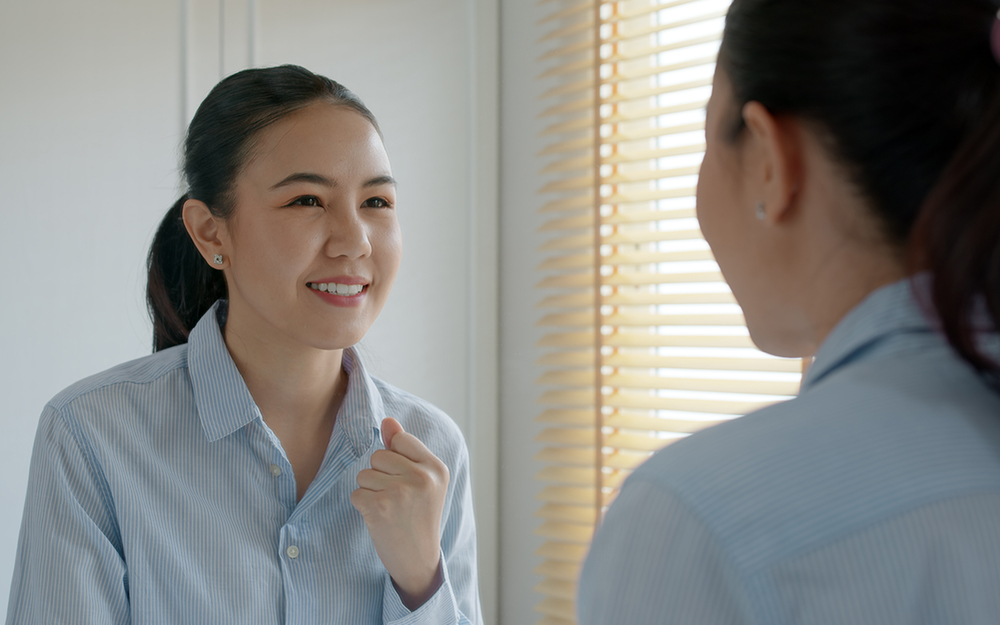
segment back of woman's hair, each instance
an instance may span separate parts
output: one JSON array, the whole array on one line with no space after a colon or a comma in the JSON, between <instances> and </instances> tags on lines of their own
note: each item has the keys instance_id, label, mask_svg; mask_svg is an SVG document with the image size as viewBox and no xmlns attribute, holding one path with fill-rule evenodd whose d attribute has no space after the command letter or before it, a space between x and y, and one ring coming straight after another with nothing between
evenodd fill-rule
<instances>
[{"instance_id":1,"label":"back of woman's hair","mask_svg":"<svg viewBox=\"0 0 1000 625\"><path fill-rule=\"evenodd\" d=\"M379 130L374 116L358 97L337 82L294 65L245 70L229 76L216 85L198 108L190 124L184 145L182 170L188 190L168 211L155 234L148 257L147 303L153 323L153 350L157 351L187 342L188 335L201 316L219 299L227 297L227 286L222 271L211 268L198 251L182 223L182 211L185 201L192 199L203 201L215 217L228 220L235 207L235 181L250 157L258 132L293 112L319 101L349 108L364 116Z\"/></svg>"},{"instance_id":2,"label":"back of woman's hair","mask_svg":"<svg viewBox=\"0 0 1000 625\"><path fill-rule=\"evenodd\" d=\"M746 102L757 101L775 115L795 115L818 126L833 157L840 162L877 217L886 239L909 258L911 273L928 271L933 278L928 305L955 351L995 384L999 365L977 347L976 332L983 329L983 303L992 329L1000 328L1000 57L1000 50L991 51L998 6L989 0L734 0L727 18L718 64L732 82L738 111ZM731 139L738 140L743 128L743 119L733 119Z\"/></svg>"}]
</instances>

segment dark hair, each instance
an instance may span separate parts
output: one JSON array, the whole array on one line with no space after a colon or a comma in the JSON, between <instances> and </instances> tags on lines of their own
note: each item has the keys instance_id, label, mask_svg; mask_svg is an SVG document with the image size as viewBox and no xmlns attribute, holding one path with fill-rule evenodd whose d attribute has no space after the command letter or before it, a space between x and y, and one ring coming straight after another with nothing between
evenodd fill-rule
<instances>
[{"instance_id":1,"label":"dark hair","mask_svg":"<svg viewBox=\"0 0 1000 625\"><path fill-rule=\"evenodd\" d=\"M775 115L792 114L821 127L832 155L844 166L852 182L867 199L888 240L908 256L911 272L928 271L933 276L930 303L950 344L971 365L995 382L999 365L977 347L973 320L983 301L994 329L1000 327L1000 62L991 54L991 30L998 8L991 0L735 0L729 10L718 64L731 81L737 105L757 100ZM735 120L733 138L740 136L742 120Z\"/></svg>"},{"instance_id":2,"label":"dark hair","mask_svg":"<svg viewBox=\"0 0 1000 625\"><path fill-rule=\"evenodd\" d=\"M153 323L153 350L157 351L186 342L190 331L203 314L219 299L227 297L227 287L223 273L210 267L196 248L182 222L182 207L189 198L203 201L217 218L228 219L233 213L235 180L249 158L258 132L295 111L320 100L349 108L364 116L378 130L377 120L358 97L337 82L294 65L244 70L224 79L214 87L199 107L190 124L184 145L183 172L189 190L170 208L156 232L148 256L147 302Z\"/></svg>"}]
</instances>

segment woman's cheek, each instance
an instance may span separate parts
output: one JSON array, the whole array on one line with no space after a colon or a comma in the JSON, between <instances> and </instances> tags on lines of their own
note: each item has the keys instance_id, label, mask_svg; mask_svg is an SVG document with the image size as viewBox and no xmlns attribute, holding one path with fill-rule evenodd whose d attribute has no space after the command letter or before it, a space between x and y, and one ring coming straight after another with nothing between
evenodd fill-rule
<instances>
[{"instance_id":1,"label":"woman's cheek","mask_svg":"<svg viewBox=\"0 0 1000 625\"><path fill-rule=\"evenodd\" d=\"M715 226L714 218L718 207L719 199L717 195L719 186L715 183L714 165L706 158L702 166L697 185L696 213L702 233L705 239L714 250Z\"/></svg>"},{"instance_id":2,"label":"woman's cheek","mask_svg":"<svg viewBox=\"0 0 1000 625\"><path fill-rule=\"evenodd\" d=\"M393 219L391 223L381 230L380 235L380 245L383 250L383 271L394 277L400 265L402 254L402 240L401 231L397 220Z\"/></svg>"}]
</instances>

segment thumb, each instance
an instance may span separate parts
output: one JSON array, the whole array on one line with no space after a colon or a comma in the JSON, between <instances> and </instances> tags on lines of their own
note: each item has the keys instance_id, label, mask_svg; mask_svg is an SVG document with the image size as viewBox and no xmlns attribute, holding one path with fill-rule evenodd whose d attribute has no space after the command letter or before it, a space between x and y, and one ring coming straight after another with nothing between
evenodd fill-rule
<instances>
[{"instance_id":1,"label":"thumb","mask_svg":"<svg viewBox=\"0 0 1000 625\"><path fill-rule=\"evenodd\" d=\"M393 418L389 417L382 421L380 430L384 445L386 449L391 449L391 443L393 438L399 433L404 432L403 428L399 422Z\"/></svg>"}]
</instances>

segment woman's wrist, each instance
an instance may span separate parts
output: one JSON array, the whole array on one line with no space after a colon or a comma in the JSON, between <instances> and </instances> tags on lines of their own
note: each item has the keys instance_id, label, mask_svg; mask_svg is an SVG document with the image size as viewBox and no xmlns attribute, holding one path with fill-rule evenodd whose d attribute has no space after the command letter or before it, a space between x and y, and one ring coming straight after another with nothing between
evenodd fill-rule
<instances>
[{"instance_id":1,"label":"woman's wrist","mask_svg":"<svg viewBox=\"0 0 1000 625\"><path fill-rule=\"evenodd\" d=\"M443 583L443 565L439 558L437 566L430 578L430 582L409 584L405 587L401 585L393 578L392 583L403 605L412 612L418 609L434 595Z\"/></svg>"}]
</instances>

